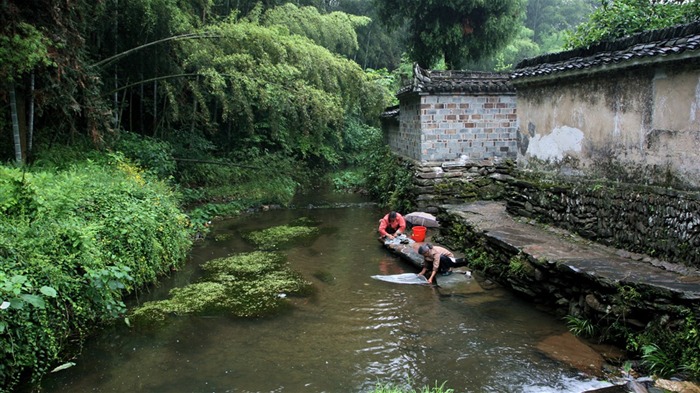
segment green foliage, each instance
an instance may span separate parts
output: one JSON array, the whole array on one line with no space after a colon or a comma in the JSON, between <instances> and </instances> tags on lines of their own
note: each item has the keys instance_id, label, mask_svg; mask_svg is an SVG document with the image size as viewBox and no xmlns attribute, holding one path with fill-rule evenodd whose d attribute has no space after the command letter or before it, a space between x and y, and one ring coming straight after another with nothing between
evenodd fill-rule
<instances>
[{"instance_id":1,"label":"green foliage","mask_svg":"<svg viewBox=\"0 0 700 393\"><path fill-rule=\"evenodd\" d=\"M140 135L130 132L120 132L117 139L113 144L114 148L122 153L128 158L140 166L155 174L158 178L167 179L175 175L176 165L173 155L173 149L168 142Z\"/></svg>"},{"instance_id":2,"label":"green foliage","mask_svg":"<svg viewBox=\"0 0 700 393\"><path fill-rule=\"evenodd\" d=\"M179 209L177 197L167 185L156 180L118 155L110 156L111 163L75 162L68 171L22 171L0 166L0 277L0 389L12 389L22 374L27 377L26 382L36 383L60 358L69 342L80 343L94 326L111 321L124 312L123 296L167 273L184 260L191 243L187 219Z\"/></svg>"},{"instance_id":3,"label":"green foliage","mask_svg":"<svg viewBox=\"0 0 700 393\"><path fill-rule=\"evenodd\" d=\"M509 274L515 277L520 277L520 278L533 274L534 269L523 254L518 254L510 259L508 269Z\"/></svg>"},{"instance_id":4,"label":"green foliage","mask_svg":"<svg viewBox=\"0 0 700 393\"><path fill-rule=\"evenodd\" d=\"M39 66L49 66L53 63L48 54L48 48L50 44L50 40L46 37L35 27L29 23L20 22L15 28L15 32L9 31L0 31L4 35L0 35L0 82L10 82L21 79L22 74L26 73ZM6 25L5 29L10 27Z\"/></svg>"},{"instance_id":5,"label":"green foliage","mask_svg":"<svg viewBox=\"0 0 700 393\"><path fill-rule=\"evenodd\" d=\"M670 358L670 354L661 349L657 344L650 344L642 347L642 359L645 364L653 374L666 377L675 374L677 370L676 367L677 362Z\"/></svg>"},{"instance_id":6,"label":"green foliage","mask_svg":"<svg viewBox=\"0 0 700 393\"><path fill-rule=\"evenodd\" d=\"M448 2L437 0L379 0L377 4L381 18L390 24L399 25L407 18L409 22L408 33L409 57L424 67L431 68L440 58L444 58L448 68L453 69L461 68L467 60L478 60L493 54L508 43L521 26L524 15L524 2L520 0L497 0L487 1L465 0Z\"/></svg>"},{"instance_id":7,"label":"green foliage","mask_svg":"<svg viewBox=\"0 0 700 393\"><path fill-rule=\"evenodd\" d=\"M44 296L55 298L57 293L53 287L47 286L43 286L39 289L39 293L36 293L31 283L27 277L23 275L15 275L8 277L5 272L0 271L0 299L2 302L0 305L0 310L6 310L11 309L22 310L27 305L42 309L46 307ZM7 325L0 317L0 333L3 333Z\"/></svg>"},{"instance_id":8,"label":"green foliage","mask_svg":"<svg viewBox=\"0 0 700 393\"><path fill-rule=\"evenodd\" d=\"M335 5L334 10L342 11L349 14L366 16L370 18L370 23L364 26L360 26L356 29L358 39L359 49L353 59L365 69L371 68L376 69L386 68L392 70L398 67L402 55L405 51L404 39L406 32L405 26L390 30L378 17L377 10L372 0L339 0L331 3Z\"/></svg>"},{"instance_id":9,"label":"green foliage","mask_svg":"<svg viewBox=\"0 0 700 393\"><path fill-rule=\"evenodd\" d=\"M570 49L589 46L602 41L607 41L644 31L658 29L695 21L700 17L700 2L691 0L671 1L617 0L613 1L603 0L602 6L594 11L587 22L578 25L575 29L568 32L566 39L566 47Z\"/></svg>"},{"instance_id":10,"label":"green foliage","mask_svg":"<svg viewBox=\"0 0 700 393\"><path fill-rule=\"evenodd\" d=\"M203 270L213 277L224 274L235 275L244 278L251 278L257 275L267 273L280 268L286 264L286 258L283 254L271 252L259 251L239 254L230 257L218 258L208 261L201 266Z\"/></svg>"},{"instance_id":11,"label":"green foliage","mask_svg":"<svg viewBox=\"0 0 700 393\"><path fill-rule=\"evenodd\" d=\"M371 20L367 17L353 15L338 11L325 14L320 13L318 9L310 6L304 7L297 7L292 2L267 10L262 18L262 25L267 26L278 25L285 26L293 34L301 35L311 39L317 44L333 52L352 58L358 49L356 29L361 26L366 26Z\"/></svg>"},{"instance_id":12,"label":"green foliage","mask_svg":"<svg viewBox=\"0 0 700 393\"><path fill-rule=\"evenodd\" d=\"M345 171L335 172L330 175L334 190L346 192L356 192L363 189L365 185L365 175L364 171L358 170L343 170Z\"/></svg>"},{"instance_id":13,"label":"green foliage","mask_svg":"<svg viewBox=\"0 0 700 393\"><path fill-rule=\"evenodd\" d=\"M547 53L561 50L563 43L563 37L562 32L569 30L586 21L590 15L601 2L598 0L528 0L526 14L525 27L534 32L533 41L541 46L544 52Z\"/></svg>"},{"instance_id":14,"label":"green foliage","mask_svg":"<svg viewBox=\"0 0 700 393\"><path fill-rule=\"evenodd\" d=\"M494 265L495 263L494 259L484 251L474 248L470 248L465 251L465 257L469 262L469 267L475 270L485 271Z\"/></svg>"},{"instance_id":15,"label":"green foliage","mask_svg":"<svg viewBox=\"0 0 700 393\"><path fill-rule=\"evenodd\" d=\"M596 325L589 320L577 316L571 315L566 315L564 319L569 330L573 335L588 338L593 338L597 333Z\"/></svg>"},{"instance_id":16,"label":"green foliage","mask_svg":"<svg viewBox=\"0 0 700 393\"><path fill-rule=\"evenodd\" d=\"M338 152L343 149L343 130L347 116L352 113L374 121L385 105L384 92L353 62L336 55L305 37L292 34L280 26L265 27L249 20L226 20L201 30L200 35L217 37L213 39L181 42L182 64L185 69L196 71L199 83L194 88L211 93L197 100L197 110L210 119L212 109L216 107L216 118L212 120L221 125L222 131L211 141L225 149L240 152L250 149L264 149L268 152L280 152L314 164L333 165L341 161ZM173 102L171 110L181 112L177 102Z\"/></svg>"},{"instance_id":17,"label":"green foliage","mask_svg":"<svg viewBox=\"0 0 700 393\"><path fill-rule=\"evenodd\" d=\"M381 143L378 143L370 147L363 166L367 174L365 186L366 190L379 202L381 206L398 211L412 211L414 208L414 198L413 171L410 163L403 161L397 156L391 152L387 146Z\"/></svg>"},{"instance_id":18,"label":"green foliage","mask_svg":"<svg viewBox=\"0 0 700 393\"><path fill-rule=\"evenodd\" d=\"M635 352L641 352L643 363L651 372L661 377L669 377L681 372L694 379L700 378L700 335L697 319L691 310L686 309L684 313L685 317L682 323L672 326L662 323L663 319L656 320L644 329L642 333L628 336L628 349Z\"/></svg>"},{"instance_id":19,"label":"green foliage","mask_svg":"<svg viewBox=\"0 0 700 393\"><path fill-rule=\"evenodd\" d=\"M527 28L522 25L516 36L512 40L495 54L476 63L472 62L468 62L468 68L478 70L502 72L512 69L514 65L526 58L537 56L542 53L539 45L533 41L533 31Z\"/></svg>"},{"instance_id":20,"label":"green foliage","mask_svg":"<svg viewBox=\"0 0 700 393\"><path fill-rule=\"evenodd\" d=\"M253 231L244 235L244 238L250 241L262 250L276 250L287 246L301 239L307 239L318 235L318 228L305 226L290 226L284 225L257 231Z\"/></svg>"}]
</instances>

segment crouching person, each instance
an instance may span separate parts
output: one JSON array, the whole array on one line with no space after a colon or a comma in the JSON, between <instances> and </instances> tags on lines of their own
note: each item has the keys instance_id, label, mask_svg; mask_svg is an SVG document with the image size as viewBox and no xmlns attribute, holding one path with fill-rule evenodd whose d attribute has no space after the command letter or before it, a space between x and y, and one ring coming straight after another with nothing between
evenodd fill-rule
<instances>
[{"instance_id":1,"label":"crouching person","mask_svg":"<svg viewBox=\"0 0 700 393\"><path fill-rule=\"evenodd\" d=\"M418 253L424 258L422 269L419 275L424 275L428 270L432 270L427 281L431 284L435 284L435 276L439 273L443 275L450 275L452 267L459 267L468 265L463 258L456 259L452 252L440 246L434 246L429 243L421 245L418 249Z\"/></svg>"}]
</instances>

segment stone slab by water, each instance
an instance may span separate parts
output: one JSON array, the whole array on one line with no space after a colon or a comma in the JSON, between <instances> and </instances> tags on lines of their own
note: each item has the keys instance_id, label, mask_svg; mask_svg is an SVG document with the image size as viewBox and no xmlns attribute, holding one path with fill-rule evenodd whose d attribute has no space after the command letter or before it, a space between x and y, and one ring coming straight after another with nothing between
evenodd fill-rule
<instances>
[{"instance_id":1,"label":"stone slab by water","mask_svg":"<svg viewBox=\"0 0 700 393\"><path fill-rule=\"evenodd\" d=\"M584 240L565 231L534 225L516 220L506 212L505 205L499 202L481 201L472 204L442 206L448 213L458 216L491 241L506 249L531 255L534 259L558 266L603 282L607 281L613 284L622 282L651 287L671 292L678 298L693 301L700 300L700 284L697 279L699 272L690 272L679 266L676 271L667 263L663 268L647 262L648 258L633 258L627 253L599 244Z\"/></svg>"}]
</instances>

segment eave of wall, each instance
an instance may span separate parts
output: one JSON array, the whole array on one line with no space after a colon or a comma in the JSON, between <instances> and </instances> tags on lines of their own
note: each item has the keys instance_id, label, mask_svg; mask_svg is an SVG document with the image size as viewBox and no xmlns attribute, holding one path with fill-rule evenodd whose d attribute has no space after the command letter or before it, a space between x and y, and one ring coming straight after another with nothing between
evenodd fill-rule
<instances>
[{"instance_id":1,"label":"eave of wall","mask_svg":"<svg viewBox=\"0 0 700 393\"><path fill-rule=\"evenodd\" d=\"M532 83L549 82L559 79L594 75L601 73L612 73L620 70L640 67L669 65L675 62L686 62L700 57L700 21L688 24L676 26L658 30L643 32L619 39L602 43L586 48L580 48L568 51L543 55L521 61L511 75L511 84L520 86Z\"/></svg>"},{"instance_id":2,"label":"eave of wall","mask_svg":"<svg viewBox=\"0 0 700 393\"><path fill-rule=\"evenodd\" d=\"M700 60L700 50L696 50L670 55L666 55L662 57L656 56L636 59L599 65L577 69L572 69L548 73L541 75L512 78L511 83L516 87L545 82L550 83L555 80L594 76L607 73L611 73L632 68L651 66L657 67L665 65L670 65L691 59L695 59Z\"/></svg>"}]
</instances>

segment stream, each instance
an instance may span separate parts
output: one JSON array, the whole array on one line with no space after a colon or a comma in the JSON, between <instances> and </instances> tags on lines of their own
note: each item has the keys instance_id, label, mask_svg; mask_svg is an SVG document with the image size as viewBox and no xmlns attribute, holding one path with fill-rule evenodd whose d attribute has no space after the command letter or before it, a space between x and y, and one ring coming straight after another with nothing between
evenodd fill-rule
<instances>
[{"instance_id":1,"label":"stream","mask_svg":"<svg viewBox=\"0 0 700 393\"><path fill-rule=\"evenodd\" d=\"M380 383L414 389L441 384L458 392L581 392L610 385L546 355L537 346L547 339L569 334L563 321L539 310L502 289L483 289L475 278L460 275L441 288L419 285L400 285L371 279L372 275L417 272L414 267L388 252L377 240L376 225L385 212L355 196L337 196L320 204L300 199L296 208L262 211L215 223L211 234L193 248L186 266L137 299L143 301L167 298L169 289L193 282L201 277L199 265L211 259L254 250L240 235L245 232L286 224L305 216L319 222L320 234L315 240L285 250L290 266L315 285L316 293L310 297L287 298L293 307L277 316L255 319L238 319L225 316L178 317L159 330L143 332L119 323L88 340L74 367L48 375L42 386L43 392L370 392Z\"/></svg>"}]
</instances>

